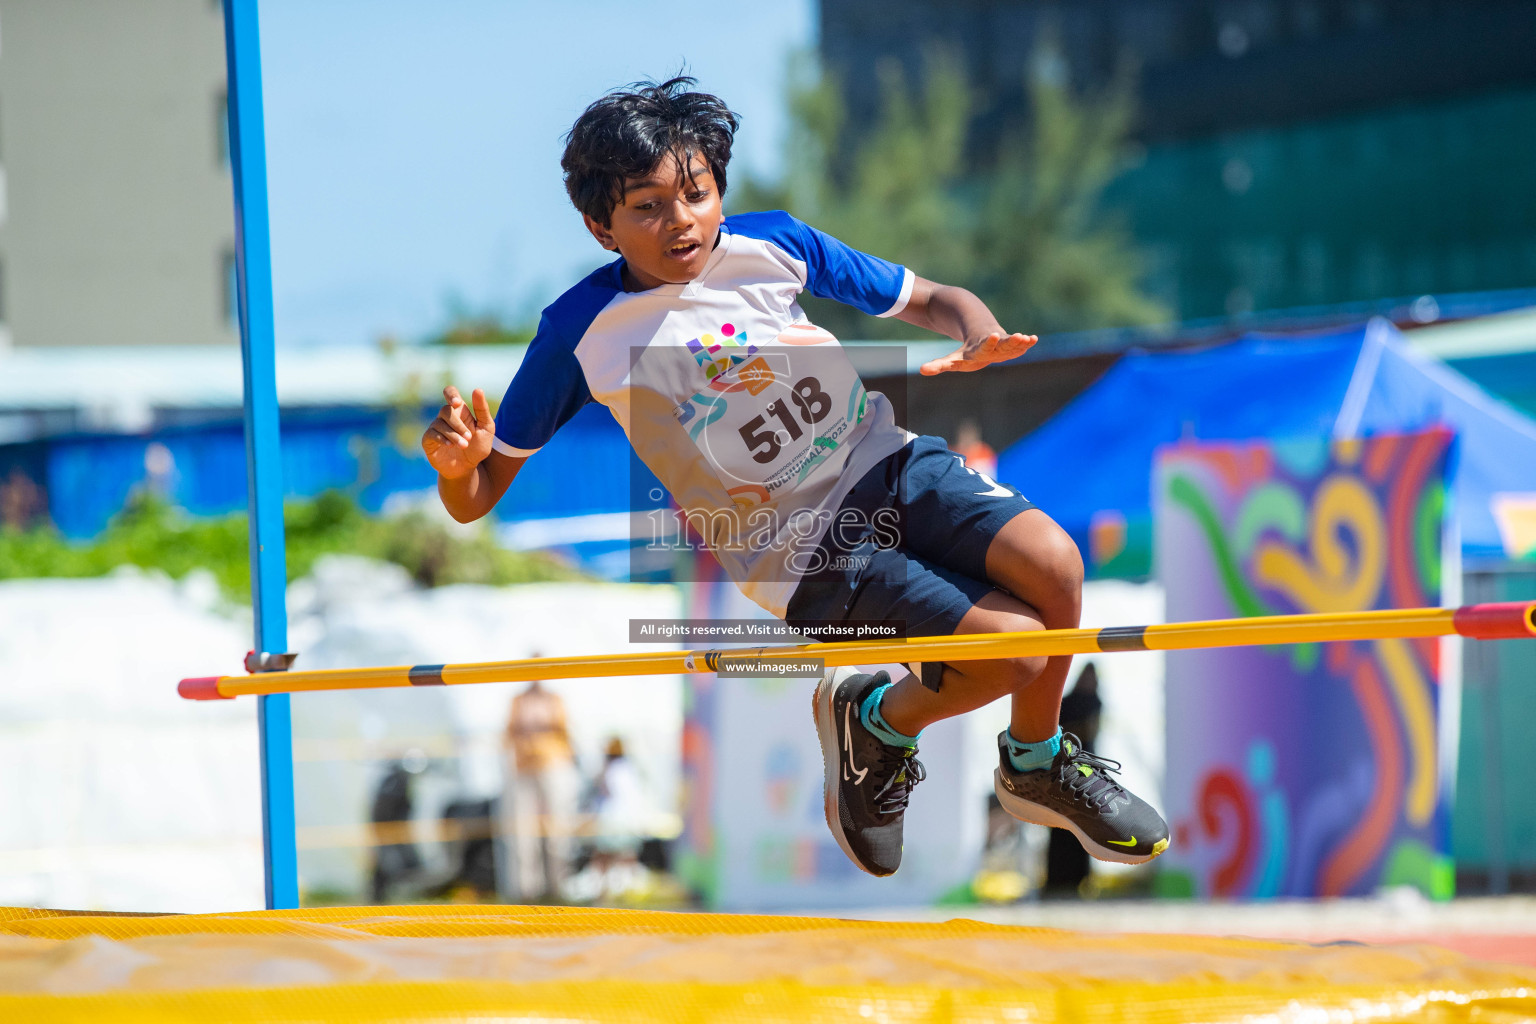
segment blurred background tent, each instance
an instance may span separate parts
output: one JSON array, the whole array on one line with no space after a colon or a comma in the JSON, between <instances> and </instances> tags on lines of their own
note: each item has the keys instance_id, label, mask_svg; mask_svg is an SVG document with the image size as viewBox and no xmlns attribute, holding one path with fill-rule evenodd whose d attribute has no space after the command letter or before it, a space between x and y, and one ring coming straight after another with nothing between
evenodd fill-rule
<instances>
[{"instance_id":1,"label":"blurred background tent","mask_svg":"<svg viewBox=\"0 0 1536 1024\"><path fill-rule=\"evenodd\" d=\"M1269 439L1303 441L1450 426L1459 436L1459 457L1453 475L1463 554L1469 557L1520 557L1530 552L1509 549L1495 511L1503 496L1528 492L1536 481L1536 421L1492 396L1441 362L1412 351L1392 324L1377 319L1367 325L1315 336L1250 336L1211 348L1173 352L1132 351L1045 425L999 455L999 477L1018 486L1068 530L1084 552L1091 572L1102 577L1142 577L1151 574L1150 472L1155 448L1182 440Z\"/></svg>"}]
</instances>

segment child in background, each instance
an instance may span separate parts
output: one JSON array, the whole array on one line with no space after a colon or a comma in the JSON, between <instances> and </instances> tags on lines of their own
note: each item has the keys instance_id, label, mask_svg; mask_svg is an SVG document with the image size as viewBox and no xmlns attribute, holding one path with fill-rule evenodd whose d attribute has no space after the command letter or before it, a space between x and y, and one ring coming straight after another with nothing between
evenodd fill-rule
<instances>
[{"instance_id":1,"label":"child in background","mask_svg":"<svg viewBox=\"0 0 1536 1024\"><path fill-rule=\"evenodd\" d=\"M983 440L977 422L970 417L960 422L952 448L965 462L968 467L988 477L997 477L997 455L994 449Z\"/></svg>"}]
</instances>

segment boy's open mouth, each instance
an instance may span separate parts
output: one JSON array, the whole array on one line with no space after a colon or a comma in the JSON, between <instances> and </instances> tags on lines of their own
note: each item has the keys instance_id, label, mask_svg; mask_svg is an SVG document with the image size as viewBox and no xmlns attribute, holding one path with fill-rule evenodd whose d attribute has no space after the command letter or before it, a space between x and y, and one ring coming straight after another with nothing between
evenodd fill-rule
<instances>
[{"instance_id":1,"label":"boy's open mouth","mask_svg":"<svg viewBox=\"0 0 1536 1024\"><path fill-rule=\"evenodd\" d=\"M676 258L685 258L691 255L700 248L699 242L681 242L669 247L666 251L668 256Z\"/></svg>"}]
</instances>

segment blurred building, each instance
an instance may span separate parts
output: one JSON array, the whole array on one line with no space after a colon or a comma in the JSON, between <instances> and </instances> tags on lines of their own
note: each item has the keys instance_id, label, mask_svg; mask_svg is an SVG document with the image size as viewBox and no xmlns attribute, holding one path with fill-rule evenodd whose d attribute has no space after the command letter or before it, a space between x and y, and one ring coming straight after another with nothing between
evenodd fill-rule
<instances>
[{"instance_id":1,"label":"blurred building","mask_svg":"<svg viewBox=\"0 0 1536 1024\"><path fill-rule=\"evenodd\" d=\"M0 0L0 320L6 341L20 347L110 345L235 345L232 277L234 236L227 135L222 13L218 0Z\"/></svg>"},{"instance_id":2,"label":"blurred building","mask_svg":"<svg viewBox=\"0 0 1536 1024\"><path fill-rule=\"evenodd\" d=\"M925 54L940 45L958 53L979 94L974 136L978 153L1023 119L1026 67L1043 36L1054 38L1075 87L1102 90L1125 67L1135 68L1139 103L1137 163L1111 188L1108 199L1125 212L1153 261L1149 287L1184 320L1417 295L1524 288L1536 280L1536 100L1536 4L1519 0L890 0L821 0L820 48L825 62L843 83L853 124L870 123L879 106L878 63L893 58L911 75L920 74Z\"/></svg>"}]
</instances>

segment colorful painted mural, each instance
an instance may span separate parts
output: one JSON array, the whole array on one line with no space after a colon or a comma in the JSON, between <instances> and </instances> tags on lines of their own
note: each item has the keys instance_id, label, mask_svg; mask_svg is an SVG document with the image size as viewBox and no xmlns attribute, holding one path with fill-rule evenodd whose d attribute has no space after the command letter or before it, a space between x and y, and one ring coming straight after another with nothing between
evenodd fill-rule
<instances>
[{"instance_id":1,"label":"colorful painted mural","mask_svg":"<svg viewBox=\"0 0 1536 1024\"><path fill-rule=\"evenodd\" d=\"M1168 894L1242 898L1360 895L1384 885L1410 884L1439 899L1452 895L1453 869L1449 855L1449 795L1439 738L1441 640L1400 640L1177 652L1168 654L1166 808L1174 836L1158 886ZM1441 556L1450 432L1435 431L1340 441L1184 444L1160 450L1154 475L1154 556L1157 575L1166 588L1168 621L1441 604Z\"/></svg>"}]
</instances>

